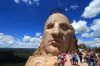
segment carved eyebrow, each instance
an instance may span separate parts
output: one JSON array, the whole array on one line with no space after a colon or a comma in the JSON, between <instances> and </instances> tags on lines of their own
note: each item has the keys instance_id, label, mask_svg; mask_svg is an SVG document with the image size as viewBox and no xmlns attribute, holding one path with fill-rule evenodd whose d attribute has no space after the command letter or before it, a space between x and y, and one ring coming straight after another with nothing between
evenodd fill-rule
<instances>
[{"instance_id":1,"label":"carved eyebrow","mask_svg":"<svg viewBox=\"0 0 100 66\"><path fill-rule=\"evenodd\" d=\"M46 29L50 29L54 27L54 23L50 22L52 23L50 23L46 25Z\"/></svg>"},{"instance_id":2,"label":"carved eyebrow","mask_svg":"<svg viewBox=\"0 0 100 66\"><path fill-rule=\"evenodd\" d=\"M67 23L60 23L60 25L64 25L64 26L68 27Z\"/></svg>"},{"instance_id":3,"label":"carved eyebrow","mask_svg":"<svg viewBox=\"0 0 100 66\"><path fill-rule=\"evenodd\" d=\"M65 31L69 29L69 26L65 23L60 23L60 25L61 29Z\"/></svg>"}]
</instances>

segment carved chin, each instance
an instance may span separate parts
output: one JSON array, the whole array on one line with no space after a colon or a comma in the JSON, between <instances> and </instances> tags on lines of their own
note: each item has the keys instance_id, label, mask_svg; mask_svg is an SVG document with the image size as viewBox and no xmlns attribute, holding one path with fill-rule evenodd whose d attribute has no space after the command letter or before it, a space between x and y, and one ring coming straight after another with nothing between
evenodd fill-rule
<instances>
[{"instance_id":1,"label":"carved chin","mask_svg":"<svg viewBox=\"0 0 100 66\"><path fill-rule=\"evenodd\" d=\"M44 49L48 52L46 53L59 53L59 52L58 48L52 45L49 45L49 46Z\"/></svg>"}]
</instances>

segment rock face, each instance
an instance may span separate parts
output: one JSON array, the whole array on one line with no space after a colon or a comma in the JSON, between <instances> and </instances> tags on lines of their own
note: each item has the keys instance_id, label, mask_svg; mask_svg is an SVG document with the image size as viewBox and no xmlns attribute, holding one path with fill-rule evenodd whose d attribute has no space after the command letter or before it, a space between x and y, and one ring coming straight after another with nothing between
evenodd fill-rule
<instances>
[{"instance_id":1,"label":"rock face","mask_svg":"<svg viewBox=\"0 0 100 66\"><path fill-rule=\"evenodd\" d=\"M45 25L44 31L44 35L41 42L40 47L34 52L32 56L30 56L25 66L59 66L59 64L57 62L57 55L59 55L59 54L67 51L72 50L76 47L74 46L77 46L77 41L75 37L75 32L73 28L70 24L67 18L63 14L59 13L55 13L50 16L49 17ZM66 60L67 60L65 64L65 66L71 66L70 59L69 55L66 55Z\"/></svg>"}]
</instances>

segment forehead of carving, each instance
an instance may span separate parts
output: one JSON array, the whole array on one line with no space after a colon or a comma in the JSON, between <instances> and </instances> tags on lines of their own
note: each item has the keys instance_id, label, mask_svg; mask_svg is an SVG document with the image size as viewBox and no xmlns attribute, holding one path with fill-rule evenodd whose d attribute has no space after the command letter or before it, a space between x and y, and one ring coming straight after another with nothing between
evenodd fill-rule
<instances>
[{"instance_id":1,"label":"forehead of carving","mask_svg":"<svg viewBox=\"0 0 100 66\"><path fill-rule=\"evenodd\" d=\"M67 20L66 16L63 16L65 15L58 13L54 13L56 14L53 14L50 16L49 17L46 24L51 23L59 22L60 23L64 23L70 25L68 19Z\"/></svg>"}]
</instances>

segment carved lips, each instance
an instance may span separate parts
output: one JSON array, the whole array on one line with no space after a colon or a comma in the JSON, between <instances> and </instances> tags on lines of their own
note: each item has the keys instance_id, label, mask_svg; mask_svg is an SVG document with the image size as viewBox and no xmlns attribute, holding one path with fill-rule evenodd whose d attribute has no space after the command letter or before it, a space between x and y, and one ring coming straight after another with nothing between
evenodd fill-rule
<instances>
[{"instance_id":1,"label":"carved lips","mask_svg":"<svg viewBox=\"0 0 100 66\"><path fill-rule=\"evenodd\" d=\"M51 45L52 44L54 46L58 46L56 45L64 43L63 42L63 40L58 39L54 39L49 41Z\"/></svg>"}]
</instances>

